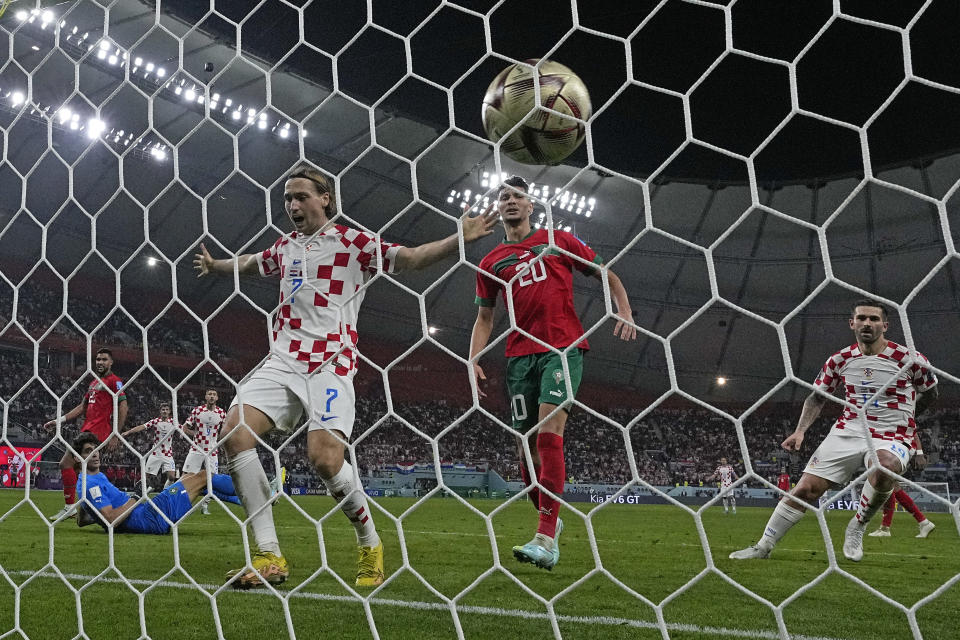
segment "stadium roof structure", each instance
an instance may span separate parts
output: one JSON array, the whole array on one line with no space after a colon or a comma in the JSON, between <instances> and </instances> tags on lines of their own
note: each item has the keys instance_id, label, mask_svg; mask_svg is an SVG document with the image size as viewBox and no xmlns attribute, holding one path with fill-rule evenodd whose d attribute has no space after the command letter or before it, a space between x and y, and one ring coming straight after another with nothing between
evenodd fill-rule
<instances>
[{"instance_id":1,"label":"stadium roof structure","mask_svg":"<svg viewBox=\"0 0 960 640\"><path fill-rule=\"evenodd\" d=\"M233 292L230 279L193 279L192 252L203 236L214 255L264 248L289 227L281 204L282 177L302 156L340 178L341 209L353 220L393 241L413 246L455 231L450 192L483 192L483 174L520 173L535 183L596 199L597 211L590 219L553 208L553 215L606 258L627 286L638 326L666 338L695 313L697 318L670 340L680 387L707 400L754 400L783 378L785 364L776 330L756 317L783 323L794 373L810 381L826 356L851 340L844 320L856 292L835 283L823 285L828 270L846 284L901 303L918 290L907 308L914 342L936 365L957 371L958 260L945 260L960 225L953 189L960 177L960 72L953 49L960 22L949 3L897 2L839 2L844 15L834 16L832 2L578 2L577 29L567 2L507 0L488 16L493 54L485 49L483 16L497 3L478 0L440 6L440 2L213 2L219 13L198 2L118 0L107 15L98 3L82 0L57 4L50 28L6 14L0 21L4 57L0 73L0 123L7 162L0 165L0 252L21 264L36 260L45 237L47 259L62 275L78 270L111 281L117 268L124 286L149 288L162 272L145 266L146 257L160 256L173 265L178 297L203 315L217 309ZM559 166L522 166L498 155L482 137L479 106L490 79L512 59L548 56L574 68L591 90L595 111L590 142ZM422 292L446 275L425 297L425 320L440 330L431 338L464 355L475 315L473 268L448 264L399 278L405 287ZM594 379L656 395L668 387L664 344L646 336L627 346L616 341L610 320L590 336L593 352L587 374ZM411 345L423 334L418 302L399 286L380 278L366 296L360 332ZM577 280L577 306L588 328L602 318L605 300L597 281ZM252 279L234 305L272 309L276 283ZM92 138L70 129L72 113L100 128ZM466 249L475 265L497 240L488 239ZM901 318L894 318L890 337L902 339ZM4 273L15 284L27 273L11 268ZM407 77L406 36L415 77ZM721 389L714 382L719 373L731 381Z\"/></svg>"}]
</instances>

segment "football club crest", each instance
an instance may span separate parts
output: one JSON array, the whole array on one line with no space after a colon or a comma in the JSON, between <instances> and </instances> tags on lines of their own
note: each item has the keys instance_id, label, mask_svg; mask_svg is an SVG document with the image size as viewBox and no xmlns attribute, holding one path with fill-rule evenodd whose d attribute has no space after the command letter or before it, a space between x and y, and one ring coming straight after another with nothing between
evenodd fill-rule
<instances>
[{"instance_id":1,"label":"football club crest","mask_svg":"<svg viewBox=\"0 0 960 640\"><path fill-rule=\"evenodd\" d=\"M559 370L555 370L552 374L556 384L560 384L563 380L563 378L564 378L562 369L557 369Z\"/></svg>"},{"instance_id":2,"label":"football club crest","mask_svg":"<svg viewBox=\"0 0 960 640\"><path fill-rule=\"evenodd\" d=\"M873 377L874 371L873 369L868 367L864 367L863 371L863 375L865 379L872 379Z\"/></svg>"}]
</instances>

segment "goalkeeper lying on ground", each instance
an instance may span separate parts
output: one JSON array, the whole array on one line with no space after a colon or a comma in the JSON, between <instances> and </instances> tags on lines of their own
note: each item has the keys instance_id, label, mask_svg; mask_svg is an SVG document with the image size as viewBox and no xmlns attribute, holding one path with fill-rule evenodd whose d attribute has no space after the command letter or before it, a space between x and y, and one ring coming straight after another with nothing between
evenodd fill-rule
<instances>
[{"instance_id":1,"label":"goalkeeper lying on ground","mask_svg":"<svg viewBox=\"0 0 960 640\"><path fill-rule=\"evenodd\" d=\"M161 535L169 532L170 523L178 521L189 511L194 501L207 495L207 482L206 473L185 474L179 480L151 499L151 503L138 503L137 499L116 488L99 469L99 452L95 449L101 444L94 435L84 432L74 440L74 449L87 461L87 472L79 475L78 486L86 488L83 495L85 503L78 516L78 525L82 527L96 522L105 528L108 524L112 524L116 532L155 534ZM241 504L236 496L231 476L223 474L213 474L211 479L212 493L221 500Z\"/></svg>"}]
</instances>

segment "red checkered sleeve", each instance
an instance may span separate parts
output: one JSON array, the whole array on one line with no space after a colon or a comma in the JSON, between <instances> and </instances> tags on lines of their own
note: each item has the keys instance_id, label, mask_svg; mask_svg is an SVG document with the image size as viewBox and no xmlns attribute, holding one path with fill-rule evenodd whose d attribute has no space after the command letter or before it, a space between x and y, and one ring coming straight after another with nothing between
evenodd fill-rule
<instances>
[{"instance_id":1,"label":"red checkered sleeve","mask_svg":"<svg viewBox=\"0 0 960 640\"><path fill-rule=\"evenodd\" d=\"M283 263L281 248L289 242L287 236L282 236L269 248L257 255L259 270L262 276L272 276L281 275Z\"/></svg>"},{"instance_id":2,"label":"red checkered sleeve","mask_svg":"<svg viewBox=\"0 0 960 640\"><path fill-rule=\"evenodd\" d=\"M843 360L838 353L828 358L814 382L813 386L820 389L829 394L833 394L842 380L842 376L839 372L839 367Z\"/></svg>"},{"instance_id":3,"label":"red checkered sleeve","mask_svg":"<svg viewBox=\"0 0 960 640\"><path fill-rule=\"evenodd\" d=\"M938 380L935 374L929 367L929 360L922 354L917 351L917 357L915 362L911 365L912 383L918 393L924 393L928 391L938 384Z\"/></svg>"},{"instance_id":4,"label":"red checkered sleeve","mask_svg":"<svg viewBox=\"0 0 960 640\"><path fill-rule=\"evenodd\" d=\"M397 244L385 242L363 232L351 229L341 237L346 247L354 246L359 252L356 257L360 264L362 271L371 273L381 270L387 273L396 273L396 258L401 246Z\"/></svg>"},{"instance_id":5,"label":"red checkered sleeve","mask_svg":"<svg viewBox=\"0 0 960 640\"><path fill-rule=\"evenodd\" d=\"M195 407L191 412L187 419L181 424L181 428L191 427L196 428L198 424L197 420L199 413L199 407Z\"/></svg>"}]
</instances>

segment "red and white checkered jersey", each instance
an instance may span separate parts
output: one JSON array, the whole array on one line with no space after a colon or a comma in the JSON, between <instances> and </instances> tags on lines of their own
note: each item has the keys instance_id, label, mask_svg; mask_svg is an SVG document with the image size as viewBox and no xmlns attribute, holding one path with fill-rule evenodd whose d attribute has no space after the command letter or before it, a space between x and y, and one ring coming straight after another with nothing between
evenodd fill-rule
<instances>
[{"instance_id":1,"label":"red and white checkered jersey","mask_svg":"<svg viewBox=\"0 0 960 640\"><path fill-rule=\"evenodd\" d=\"M737 476L736 472L732 466L728 464L729 465L719 465L715 473L719 477L722 487L728 487L732 485Z\"/></svg>"},{"instance_id":2,"label":"red and white checkered jersey","mask_svg":"<svg viewBox=\"0 0 960 640\"><path fill-rule=\"evenodd\" d=\"M189 427L196 430L191 450L196 451L216 457L219 431L226 416L225 411L218 406L208 409L206 405L199 405L192 410L187 420L183 423L184 427Z\"/></svg>"},{"instance_id":3,"label":"red and white checkered jersey","mask_svg":"<svg viewBox=\"0 0 960 640\"><path fill-rule=\"evenodd\" d=\"M814 383L815 387L831 394L843 386L846 401L859 408L866 406L865 414L870 433L874 438L899 441L913 449L916 425L914 417L917 394L926 392L936 386L938 379L930 369L928 359L917 351L916 359L911 359L907 348L889 340L886 347L879 355L863 355L856 343L832 355L826 362ZM843 435L862 435L863 426L856 411L846 406L833 427ZM870 399L879 391L877 398Z\"/></svg>"},{"instance_id":4,"label":"red and white checkered jersey","mask_svg":"<svg viewBox=\"0 0 960 640\"><path fill-rule=\"evenodd\" d=\"M277 357L294 371L311 373L325 365L337 375L353 377L357 364L356 352L358 315L365 291L361 288L380 268L389 274L395 272L399 245L379 242L372 235L340 225L335 225L318 235L307 238L295 232L283 236L257 257L261 275L281 277L279 307L274 319L271 357Z\"/></svg>"},{"instance_id":5,"label":"red and white checkered jersey","mask_svg":"<svg viewBox=\"0 0 960 640\"><path fill-rule=\"evenodd\" d=\"M146 423L146 428L151 428L155 429L155 436L150 455L165 458L171 458L173 455L173 444L172 435L177 426L172 418L165 419L157 417Z\"/></svg>"}]
</instances>

